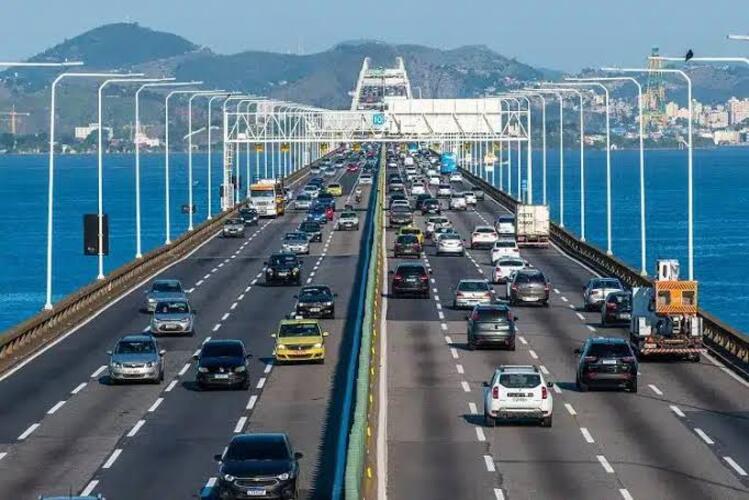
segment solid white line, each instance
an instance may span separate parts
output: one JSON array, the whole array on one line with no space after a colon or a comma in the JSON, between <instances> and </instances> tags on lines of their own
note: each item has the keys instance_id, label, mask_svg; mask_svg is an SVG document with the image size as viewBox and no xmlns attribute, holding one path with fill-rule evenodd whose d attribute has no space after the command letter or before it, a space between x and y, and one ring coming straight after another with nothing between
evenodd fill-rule
<instances>
[{"instance_id":1,"label":"solid white line","mask_svg":"<svg viewBox=\"0 0 749 500\"><path fill-rule=\"evenodd\" d=\"M686 417L682 410L678 407L674 405L670 405L670 409L678 416L682 418Z\"/></svg>"},{"instance_id":2,"label":"solid white line","mask_svg":"<svg viewBox=\"0 0 749 500\"><path fill-rule=\"evenodd\" d=\"M576 315L581 321L585 321L585 318L581 313L577 312Z\"/></svg>"},{"instance_id":3,"label":"solid white line","mask_svg":"<svg viewBox=\"0 0 749 500\"><path fill-rule=\"evenodd\" d=\"M266 374L270 373L273 367L273 363L270 363L270 362L265 366L264 373Z\"/></svg>"},{"instance_id":4,"label":"solid white line","mask_svg":"<svg viewBox=\"0 0 749 500\"><path fill-rule=\"evenodd\" d=\"M462 364L456 364L456 369L459 374L464 374L464 368Z\"/></svg>"},{"instance_id":5,"label":"solid white line","mask_svg":"<svg viewBox=\"0 0 749 500\"><path fill-rule=\"evenodd\" d=\"M458 359L459 357L457 350L454 348L450 348L450 350L451 354L454 359Z\"/></svg>"},{"instance_id":6,"label":"solid white line","mask_svg":"<svg viewBox=\"0 0 749 500\"><path fill-rule=\"evenodd\" d=\"M532 349L528 351L529 355L535 360L539 359L537 353L533 350Z\"/></svg>"},{"instance_id":7,"label":"solid white line","mask_svg":"<svg viewBox=\"0 0 749 500\"><path fill-rule=\"evenodd\" d=\"M97 480L93 480L88 483L88 484L81 492L81 496L90 496L90 495L94 490L98 484L100 482Z\"/></svg>"},{"instance_id":8,"label":"solid white line","mask_svg":"<svg viewBox=\"0 0 749 500\"><path fill-rule=\"evenodd\" d=\"M549 370L543 365L539 365L539 368L541 372L545 375L549 375Z\"/></svg>"},{"instance_id":9,"label":"solid white line","mask_svg":"<svg viewBox=\"0 0 749 500\"><path fill-rule=\"evenodd\" d=\"M698 428L694 428L694 430L698 435L705 443L709 445L713 445L715 443L714 442L702 429Z\"/></svg>"},{"instance_id":10,"label":"solid white line","mask_svg":"<svg viewBox=\"0 0 749 500\"><path fill-rule=\"evenodd\" d=\"M154 412L160 405L163 401L165 399L161 397L157 399L148 410L148 412Z\"/></svg>"},{"instance_id":11,"label":"solid white line","mask_svg":"<svg viewBox=\"0 0 749 500\"><path fill-rule=\"evenodd\" d=\"M30 425L22 434L18 436L17 440L24 440L40 426L39 422L34 424Z\"/></svg>"},{"instance_id":12,"label":"solid white line","mask_svg":"<svg viewBox=\"0 0 749 500\"><path fill-rule=\"evenodd\" d=\"M568 302L568 299L564 296L562 296L560 297L563 302Z\"/></svg>"},{"instance_id":13,"label":"solid white line","mask_svg":"<svg viewBox=\"0 0 749 500\"><path fill-rule=\"evenodd\" d=\"M659 396L662 396L663 394L663 393L658 387L653 384L649 384L648 386L653 392Z\"/></svg>"},{"instance_id":14,"label":"solid white line","mask_svg":"<svg viewBox=\"0 0 749 500\"><path fill-rule=\"evenodd\" d=\"M634 500L632 496L627 489L623 488L622 487L619 491L624 500Z\"/></svg>"},{"instance_id":15,"label":"solid white line","mask_svg":"<svg viewBox=\"0 0 749 500\"><path fill-rule=\"evenodd\" d=\"M91 374L91 378L96 378L103 372L107 369L107 365L103 365L101 366Z\"/></svg>"},{"instance_id":16,"label":"solid white line","mask_svg":"<svg viewBox=\"0 0 749 500\"><path fill-rule=\"evenodd\" d=\"M258 399L258 395L252 395L249 400L246 406L247 411L248 410L253 410L256 404Z\"/></svg>"},{"instance_id":17,"label":"solid white line","mask_svg":"<svg viewBox=\"0 0 749 500\"><path fill-rule=\"evenodd\" d=\"M564 404L564 405L568 412L571 416L575 416L577 414L575 410L571 404L567 403Z\"/></svg>"},{"instance_id":18,"label":"solid white line","mask_svg":"<svg viewBox=\"0 0 749 500\"><path fill-rule=\"evenodd\" d=\"M234 433L240 433L243 429L247 421L247 417L245 416L241 416L243 417L240 417L234 429Z\"/></svg>"},{"instance_id":19,"label":"solid white line","mask_svg":"<svg viewBox=\"0 0 749 500\"><path fill-rule=\"evenodd\" d=\"M178 373L179 376L183 376L190 368L190 363L186 363Z\"/></svg>"},{"instance_id":20,"label":"solid white line","mask_svg":"<svg viewBox=\"0 0 749 500\"><path fill-rule=\"evenodd\" d=\"M461 381L461 385L465 393L466 392L470 392L470 388L469 384L465 381Z\"/></svg>"},{"instance_id":21,"label":"solid white line","mask_svg":"<svg viewBox=\"0 0 749 500\"><path fill-rule=\"evenodd\" d=\"M66 401L60 401L57 403L47 411L48 416L49 415L52 415L64 405Z\"/></svg>"},{"instance_id":22,"label":"solid white line","mask_svg":"<svg viewBox=\"0 0 749 500\"><path fill-rule=\"evenodd\" d=\"M109 458L102 467L103 469L107 469L111 468L114 463L120 455L122 453L122 449L115 449L111 456Z\"/></svg>"},{"instance_id":23,"label":"solid white line","mask_svg":"<svg viewBox=\"0 0 749 500\"><path fill-rule=\"evenodd\" d=\"M266 380L266 378L265 377L261 377L258 381L256 388L258 389L262 389L264 387Z\"/></svg>"},{"instance_id":24,"label":"solid white line","mask_svg":"<svg viewBox=\"0 0 749 500\"><path fill-rule=\"evenodd\" d=\"M470 413L473 415L479 414L478 413L477 405L473 402L469 402L468 404Z\"/></svg>"},{"instance_id":25,"label":"solid white line","mask_svg":"<svg viewBox=\"0 0 749 500\"><path fill-rule=\"evenodd\" d=\"M221 321L225 321L230 315L230 313L226 312L228 313L226 313L222 316Z\"/></svg>"},{"instance_id":26,"label":"solid white line","mask_svg":"<svg viewBox=\"0 0 749 500\"><path fill-rule=\"evenodd\" d=\"M87 383L85 382L84 382L80 384L70 392L74 395L78 393L82 390L82 389L86 387Z\"/></svg>"},{"instance_id":27,"label":"solid white line","mask_svg":"<svg viewBox=\"0 0 749 500\"><path fill-rule=\"evenodd\" d=\"M478 441L483 442L487 441L486 440L486 437L484 433L482 428L477 426L475 429Z\"/></svg>"},{"instance_id":28,"label":"solid white line","mask_svg":"<svg viewBox=\"0 0 749 500\"><path fill-rule=\"evenodd\" d=\"M128 432L127 437L131 438L135 436L140 429L145 423L146 421L142 419L138 420L131 430Z\"/></svg>"},{"instance_id":29,"label":"solid white line","mask_svg":"<svg viewBox=\"0 0 749 500\"><path fill-rule=\"evenodd\" d=\"M494 462L491 456L489 455L484 455L483 457L485 462L486 468L488 472L496 472L496 470Z\"/></svg>"},{"instance_id":30,"label":"solid white line","mask_svg":"<svg viewBox=\"0 0 749 500\"><path fill-rule=\"evenodd\" d=\"M222 326L221 323L217 323L212 329L213 333L214 332L218 331L221 327Z\"/></svg>"},{"instance_id":31,"label":"solid white line","mask_svg":"<svg viewBox=\"0 0 749 500\"><path fill-rule=\"evenodd\" d=\"M520 341L523 345L527 345L528 343L524 337L522 336L518 336L518 340L520 340Z\"/></svg>"},{"instance_id":32,"label":"solid white line","mask_svg":"<svg viewBox=\"0 0 749 500\"><path fill-rule=\"evenodd\" d=\"M178 380L174 379L176 380L172 380L165 390L165 392L171 392L177 384L178 382Z\"/></svg>"},{"instance_id":33,"label":"solid white line","mask_svg":"<svg viewBox=\"0 0 749 500\"><path fill-rule=\"evenodd\" d=\"M601 464L604 469L607 473L611 474L615 473L613 468L608 461L605 456L601 455L597 455L596 457Z\"/></svg>"},{"instance_id":34,"label":"solid white line","mask_svg":"<svg viewBox=\"0 0 749 500\"><path fill-rule=\"evenodd\" d=\"M747 472L736 462L729 456L723 456L724 460L741 476L747 476Z\"/></svg>"},{"instance_id":35,"label":"solid white line","mask_svg":"<svg viewBox=\"0 0 749 500\"><path fill-rule=\"evenodd\" d=\"M581 433L586 441L587 443L591 444L595 443L595 442L592 436L589 431L586 427L581 427L580 429Z\"/></svg>"},{"instance_id":36,"label":"solid white line","mask_svg":"<svg viewBox=\"0 0 749 500\"><path fill-rule=\"evenodd\" d=\"M503 491L499 488L494 488L495 500L505 500L505 497Z\"/></svg>"}]
</instances>

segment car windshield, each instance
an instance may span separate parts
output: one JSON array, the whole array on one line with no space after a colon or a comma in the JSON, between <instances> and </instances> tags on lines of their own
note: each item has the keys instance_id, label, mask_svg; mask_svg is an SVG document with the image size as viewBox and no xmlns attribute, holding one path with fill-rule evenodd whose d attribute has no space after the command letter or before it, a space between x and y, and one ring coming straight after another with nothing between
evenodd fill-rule
<instances>
[{"instance_id":1,"label":"car windshield","mask_svg":"<svg viewBox=\"0 0 749 500\"><path fill-rule=\"evenodd\" d=\"M308 240L306 234L302 233L287 233L284 238L285 241L291 241L295 242L300 241L304 241Z\"/></svg>"},{"instance_id":2,"label":"car windshield","mask_svg":"<svg viewBox=\"0 0 749 500\"><path fill-rule=\"evenodd\" d=\"M292 255L275 255L271 257L271 265L277 266L278 265L291 265L296 263L297 261L296 257Z\"/></svg>"},{"instance_id":3,"label":"car windshield","mask_svg":"<svg viewBox=\"0 0 749 500\"><path fill-rule=\"evenodd\" d=\"M120 354L141 354L156 353L156 347L153 341L142 341L128 340L126 341L120 341L117 346L115 353Z\"/></svg>"},{"instance_id":4,"label":"car windshield","mask_svg":"<svg viewBox=\"0 0 749 500\"><path fill-rule=\"evenodd\" d=\"M156 307L156 313L161 314L172 314L189 313L189 306L187 302L179 301L177 302L159 302Z\"/></svg>"},{"instance_id":5,"label":"car windshield","mask_svg":"<svg viewBox=\"0 0 749 500\"><path fill-rule=\"evenodd\" d=\"M294 337L317 336L321 334L317 323L295 323L293 324L282 324L279 331L279 337Z\"/></svg>"},{"instance_id":6,"label":"car windshield","mask_svg":"<svg viewBox=\"0 0 749 500\"><path fill-rule=\"evenodd\" d=\"M300 225L300 230L304 231L305 232L316 232L320 231L320 225L314 222L305 222Z\"/></svg>"},{"instance_id":7,"label":"car windshield","mask_svg":"<svg viewBox=\"0 0 749 500\"><path fill-rule=\"evenodd\" d=\"M226 453L225 459L241 461L252 460L268 461L289 460L290 456L284 439L280 437L264 437L263 438L249 439L244 439L232 441Z\"/></svg>"},{"instance_id":8,"label":"car windshield","mask_svg":"<svg viewBox=\"0 0 749 500\"><path fill-rule=\"evenodd\" d=\"M202 345L201 355L205 357L243 357L243 350L241 344L235 343L216 342L216 343L208 342Z\"/></svg>"},{"instance_id":9,"label":"car windshield","mask_svg":"<svg viewBox=\"0 0 749 500\"><path fill-rule=\"evenodd\" d=\"M299 300L306 301L317 301L330 300L332 294L327 287L309 287L301 289L299 296Z\"/></svg>"},{"instance_id":10,"label":"car windshield","mask_svg":"<svg viewBox=\"0 0 749 500\"><path fill-rule=\"evenodd\" d=\"M540 376L536 374L515 373L501 374L498 382L504 387L514 389L528 389L537 387L540 383Z\"/></svg>"},{"instance_id":11,"label":"car windshield","mask_svg":"<svg viewBox=\"0 0 749 500\"><path fill-rule=\"evenodd\" d=\"M495 248L515 248L516 245L514 241L498 241L494 244Z\"/></svg>"},{"instance_id":12,"label":"car windshield","mask_svg":"<svg viewBox=\"0 0 749 500\"><path fill-rule=\"evenodd\" d=\"M475 292L476 291L488 291L489 287L488 283L484 281L463 281L459 283L458 288L459 291Z\"/></svg>"},{"instance_id":13,"label":"car windshield","mask_svg":"<svg viewBox=\"0 0 749 500\"><path fill-rule=\"evenodd\" d=\"M628 346L623 343L612 343L596 342L591 344L586 354L588 356L592 356L604 358L613 358L628 357L632 355Z\"/></svg>"},{"instance_id":14,"label":"car windshield","mask_svg":"<svg viewBox=\"0 0 749 500\"><path fill-rule=\"evenodd\" d=\"M182 292L182 286L177 282L155 282L152 286L152 291L157 292Z\"/></svg>"}]
</instances>

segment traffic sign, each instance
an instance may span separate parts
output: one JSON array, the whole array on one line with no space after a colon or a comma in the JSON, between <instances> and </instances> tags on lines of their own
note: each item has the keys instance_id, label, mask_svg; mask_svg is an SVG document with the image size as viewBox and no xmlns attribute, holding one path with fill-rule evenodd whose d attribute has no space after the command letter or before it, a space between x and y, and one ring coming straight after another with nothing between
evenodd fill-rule
<instances>
[{"instance_id":1,"label":"traffic sign","mask_svg":"<svg viewBox=\"0 0 749 500\"><path fill-rule=\"evenodd\" d=\"M287 143L282 143L280 148L281 152L289 152L290 148L290 145Z\"/></svg>"},{"instance_id":2,"label":"traffic sign","mask_svg":"<svg viewBox=\"0 0 749 500\"><path fill-rule=\"evenodd\" d=\"M385 123L385 114L383 113L375 113L372 117L372 121L373 125L378 126L383 126Z\"/></svg>"},{"instance_id":3,"label":"traffic sign","mask_svg":"<svg viewBox=\"0 0 749 500\"><path fill-rule=\"evenodd\" d=\"M264 150L264 145L259 143L255 144L255 151L258 152L263 152Z\"/></svg>"}]
</instances>

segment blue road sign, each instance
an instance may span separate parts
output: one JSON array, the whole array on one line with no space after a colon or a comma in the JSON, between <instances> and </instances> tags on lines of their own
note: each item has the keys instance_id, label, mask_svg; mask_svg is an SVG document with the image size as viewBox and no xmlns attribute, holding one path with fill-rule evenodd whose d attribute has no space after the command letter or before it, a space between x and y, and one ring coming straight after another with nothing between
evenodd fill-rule
<instances>
[{"instance_id":1,"label":"blue road sign","mask_svg":"<svg viewBox=\"0 0 749 500\"><path fill-rule=\"evenodd\" d=\"M385 115L382 113L377 113L373 115L372 119L373 125L379 126L384 125L385 121Z\"/></svg>"}]
</instances>

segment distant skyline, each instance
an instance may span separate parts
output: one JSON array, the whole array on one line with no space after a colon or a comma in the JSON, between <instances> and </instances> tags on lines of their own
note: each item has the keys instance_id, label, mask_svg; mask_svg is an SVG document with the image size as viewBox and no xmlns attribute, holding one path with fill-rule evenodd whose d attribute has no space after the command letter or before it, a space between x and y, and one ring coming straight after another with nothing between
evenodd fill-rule
<instances>
[{"instance_id":1,"label":"distant skyline","mask_svg":"<svg viewBox=\"0 0 749 500\"><path fill-rule=\"evenodd\" d=\"M680 0L629 0L625 2L609 2L597 0L527 0L517 3L464 0L459 4L442 0L381 0L367 3L338 0L260 2L227 0L215 3L194 1L111 0L103 4L97 0L70 0L63 2L44 0L5 0L2 7L4 23L0 35L0 60L22 60L90 29L112 22L137 22L143 26L176 34L220 53L234 53L246 50L303 53L319 52L343 41L366 38L392 43L412 43L447 49L465 45L484 44L501 54L535 66L574 72L583 68L610 65L643 65L652 46L659 46L664 54L681 55L691 48L699 55L711 56L744 55L749 53L749 43L726 40L727 33L749 34L749 10L745 0L712 0L707 7Z\"/></svg>"}]
</instances>

